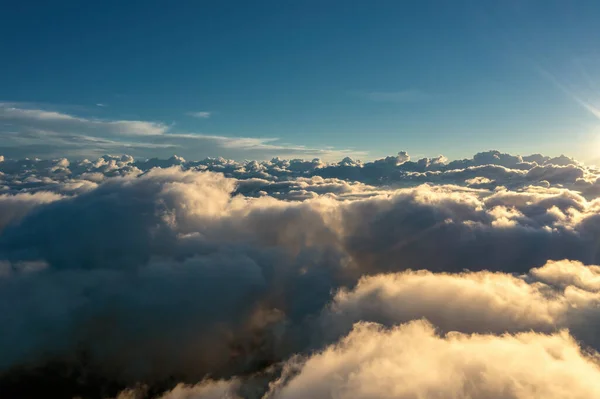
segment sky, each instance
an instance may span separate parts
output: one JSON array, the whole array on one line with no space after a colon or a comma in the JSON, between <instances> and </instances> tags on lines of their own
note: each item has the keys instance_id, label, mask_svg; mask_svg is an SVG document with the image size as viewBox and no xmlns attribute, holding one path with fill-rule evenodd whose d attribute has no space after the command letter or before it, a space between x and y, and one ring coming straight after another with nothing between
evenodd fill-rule
<instances>
[{"instance_id":1,"label":"sky","mask_svg":"<svg viewBox=\"0 0 600 399\"><path fill-rule=\"evenodd\" d=\"M452 160L490 149L525 155L538 151L550 156L565 154L591 163L599 158L600 138L600 55L597 44L600 4L594 1L314 1L113 1L22 1L4 5L0 18L0 152L4 157L82 158L125 153L140 158L182 156L189 160L220 156L235 159L268 159L275 157L339 160L347 156L368 160L405 151L415 157L444 155Z\"/></svg>"}]
</instances>

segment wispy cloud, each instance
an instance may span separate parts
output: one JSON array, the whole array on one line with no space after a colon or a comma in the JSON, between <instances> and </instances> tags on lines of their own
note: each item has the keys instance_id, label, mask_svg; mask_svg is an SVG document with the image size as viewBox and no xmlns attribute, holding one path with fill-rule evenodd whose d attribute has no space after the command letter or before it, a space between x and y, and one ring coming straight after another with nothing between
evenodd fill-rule
<instances>
[{"instance_id":1,"label":"wispy cloud","mask_svg":"<svg viewBox=\"0 0 600 399\"><path fill-rule=\"evenodd\" d=\"M211 117L212 116L212 112L208 111L197 111L195 112L190 112L186 113L186 115L197 118L203 119L207 119Z\"/></svg>"},{"instance_id":2,"label":"wispy cloud","mask_svg":"<svg viewBox=\"0 0 600 399\"><path fill-rule=\"evenodd\" d=\"M6 122L15 124L28 129L38 129L63 132L82 133L89 134L95 132L106 135L130 135L134 136L141 135L159 135L164 134L169 130L169 126L162 123L154 122L130 120L124 120L108 121L100 119L94 119L79 117L64 113L37 109L33 109L19 108L11 104L0 104L0 120Z\"/></svg>"},{"instance_id":3,"label":"wispy cloud","mask_svg":"<svg viewBox=\"0 0 600 399\"><path fill-rule=\"evenodd\" d=\"M269 159L275 156L290 158L320 158L325 160L342 158L346 156L364 157L367 153L348 149L314 148L280 142L279 138L249 137L236 137L176 131L172 125L152 121L95 119L49 110L38 109L12 103L0 103L0 154L20 157L27 156L49 157L71 153L80 156L95 156L99 154L125 152L136 157L148 157L172 155L172 153L195 159L211 156L221 156L234 159Z\"/></svg>"},{"instance_id":4,"label":"wispy cloud","mask_svg":"<svg viewBox=\"0 0 600 399\"><path fill-rule=\"evenodd\" d=\"M393 91L378 91L363 93L363 97L371 101L378 102L403 103L422 102L431 99L431 94L425 92L420 90L410 89L409 90Z\"/></svg>"}]
</instances>

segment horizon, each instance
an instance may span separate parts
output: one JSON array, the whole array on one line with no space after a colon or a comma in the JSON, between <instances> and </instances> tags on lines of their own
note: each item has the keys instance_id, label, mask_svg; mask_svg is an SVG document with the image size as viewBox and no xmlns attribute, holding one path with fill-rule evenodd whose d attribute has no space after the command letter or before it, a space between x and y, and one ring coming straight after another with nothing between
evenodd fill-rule
<instances>
[{"instance_id":1,"label":"horizon","mask_svg":"<svg viewBox=\"0 0 600 399\"><path fill-rule=\"evenodd\" d=\"M379 158L360 158L347 155L343 158L335 159L323 159L318 157L312 158L284 158L277 156L267 159L235 159L218 156L195 159L191 158L187 159L177 154L163 157L136 157L130 154L125 153L121 154L103 154L96 157L85 158L53 157L46 158L32 157L19 158L17 157L8 157L0 154L0 162L8 161L17 162L26 160L39 161L59 161L66 158L69 161L80 162L98 160L102 158L115 159L126 159L130 157L135 162L145 162L154 160L163 161L174 161L186 163L190 163L221 159L228 162L232 161L238 163L250 163L255 162L264 163L268 163L279 160L282 161L299 161L303 162L318 161L326 165L337 165L342 163L347 160L355 161L357 166L393 158L401 158L396 166L400 166L405 163L417 163L420 161L425 161L438 160L439 163L445 165L457 161L469 161L483 155L496 155L524 160L523 162L537 163L534 161L526 161L523 159L532 158L539 156L547 160L565 158L571 162L589 166L598 166L589 162L585 162L569 156L563 153L555 156L540 153L524 154L516 154L504 153L494 149L481 151L474 154L470 157L466 157L453 159L445 157L442 153L432 157L413 158L407 151L400 151L395 154L389 154Z\"/></svg>"}]
</instances>

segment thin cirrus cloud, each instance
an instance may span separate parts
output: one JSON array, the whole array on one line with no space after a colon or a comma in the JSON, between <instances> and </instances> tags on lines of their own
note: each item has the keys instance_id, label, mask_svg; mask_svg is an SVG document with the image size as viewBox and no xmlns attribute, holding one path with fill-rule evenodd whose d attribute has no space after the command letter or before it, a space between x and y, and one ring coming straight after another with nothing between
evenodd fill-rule
<instances>
[{"instance_id":1,"label":"thin cirrus cloud","mask_svg":"<svg viewBox=\"0 0 600 399\"><path fill-rule=\"evenodd\" d=\"M252 158L257 159L269 159L276 156L296 158L312 158L335 159L347 156L365 156L364 152L343 149L315 148L279 142L279 138L249 137L236 137L187 132L175 130L173 125L155 121L102 119L78 116L68 113L36 108L32 104L0 103L0 153L11 158L28 157L33 156L45 158L67 155L71 157L96 157L104 154L126 153L140 158L161 157L175 153L184 157L201 158L212 156L221 156L234 159Z\"/></svg>"},{"instance_id":2,"label":"thin cirrus cloud","mask_svg":"<svg viewBox=\"0 0 600 399\"><path fill-rule=\"evenodd\" d=\"M79 117L64 113L46 110L21 108L12 104L0 104L0 120L27 130L47 130L61 132L78 132L95 133L99 135L108 135L117 136L121 135L132 136L149 136L165 134L169 128L165 123L131 120L119 120L111 121Z\"/></svg>"},{"instance_id":3,"label":"thin cirrus cloud","mask_svg":"<svg viewBox=\"0 0 600 399\"><path fill-rule=\"evenodd\" d=\"M212 116L212 112L206 111L196 111L194 112L190 112L186 113L186 115L197 118L202 119L207 119L211 117Z\"/></svg>"}]
</instances>

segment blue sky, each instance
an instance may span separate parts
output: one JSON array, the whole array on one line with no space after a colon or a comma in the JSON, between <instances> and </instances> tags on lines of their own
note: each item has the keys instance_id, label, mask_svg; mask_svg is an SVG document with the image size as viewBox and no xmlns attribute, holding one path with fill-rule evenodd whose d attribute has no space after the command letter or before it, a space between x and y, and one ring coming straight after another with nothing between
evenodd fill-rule
<instances>
[{"instance_id":1,"label":"blue sky","mask_svg":"<svg viewBox=\"0 0 600 399\"><path fill-rule=\"evenodd\" d=\"M128 153L138 157L181 155L192 160L216 155L238 159L264 159L275 156L338 160L347 155L367 160L404 150L417 157L442 154L450 158L470 157L475 152L492 149L521 154L540 152L550 155L566 154L585 160L596 160L600 142L600 52L598 48L600 5L597 1L339 1L335 0L221 1L104 1L11 2L0 14L0 154L13 157L91 157L107 153Z\"/></svg>"}]
</instances>

